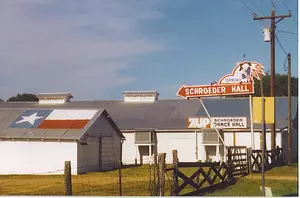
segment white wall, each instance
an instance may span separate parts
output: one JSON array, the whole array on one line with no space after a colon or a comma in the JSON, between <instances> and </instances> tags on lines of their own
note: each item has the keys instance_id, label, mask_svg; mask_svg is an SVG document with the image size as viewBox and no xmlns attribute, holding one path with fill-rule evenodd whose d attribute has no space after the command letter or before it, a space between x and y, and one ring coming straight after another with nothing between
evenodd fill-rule
<instances>
[{"instance_id":1,"label":"white wall","mask_svg":"<svg viewBox=\"0 0 300 198\"><path fill-rule=\"evenodd\" d=\"M88 144L86 145L82 145L78 144L78 173L94 172L99 171L99 159L100 151L99 142L99 138L97 137L88 137Z\"/></svg>"},{"instance_id":2,"label":"white wall","mask_svg":"<svg viewBox=\"0 0 300 198\"><path fill-rule=\"evenodd\" d=\"M135 163L136 153L136 147L134 143L134 133L123 133L126 139L123 144L122 160L123 164L133 164Z\"/></svg>"},{"instance_id":3,"label":"white wall","mask_svg":"<svg viewBox=\"0 0 300 198\"><path fill-rule=\"evenodd\" d=\"M228 132L224 133L224 139L226 146L234 146L234 137L232 132L228 133L226 133Z\"/></svg>"},{"instance_id":4,"label":"white wall","mask_svg":"<svg viewBox=\"0 0 300 198\"><path fill-rule=\"evenodd\" d=\"M251 147L251 132L236 132L236 146L244 146ZM261 149L260 146L260 133L258 132L256 132L254 133L255 149ZM266 140L267 150L270 150L271 148L271 134L272 133L268 132L266 134ZM276 146L278 146L281 148L282 148L281 139L281 133L279 132L277 132L276 137Z\"/></svg>"},{"instance_id":5,"label":"white wall","mask_svg":"<svg viewBox=\"0 0 300 198\"><path fill-rule=\"evenodd\" d=\"M64 164L65 161L71 161L71 168L72 174L77 174L77 142L46 142L12 141L0 141L0 174L37 174L50 172L46 174L63 174Z\"/></svg>"},{"instance_id":6,"label":"white wall","mask_svg":"<svg viewBox=\"0 0 300 198\"><path fill-rule=\"evenodd\" d=\"M186 161L195 162L196 160L196 156L195 152L196 148L196 144L195 133L174 133L168 132L170 133L157 133L158 143L158 153L166 153L166 163L172 163L172 150L176 150L178 151L178 155L179 161ZM199 146L199 155L200 157L202 152L203 154L202 148L203 150L202 146ZM198 145L202 143L202 139L198 138Z\"/></svg>"}]
</instances>

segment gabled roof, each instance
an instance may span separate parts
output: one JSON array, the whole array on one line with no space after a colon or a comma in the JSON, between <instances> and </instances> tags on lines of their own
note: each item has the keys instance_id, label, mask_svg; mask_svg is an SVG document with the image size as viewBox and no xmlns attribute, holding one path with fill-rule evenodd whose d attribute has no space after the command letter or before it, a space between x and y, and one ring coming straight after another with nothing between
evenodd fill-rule
<instances>
[{"instance_id":1,"label":"gabled roof","mask_svg":"<svg viewBox=\"0 0 300 198\"><path fill-rule=\"evenodd\" d=\"M121 130L132 130L140 128L162 129L166 130L177 129L187 129L187 118L194 116L206 116L205 112L198 100L168 99L161 99L151 103L127 103L120 100L79 101L73 101L68 103L56 105L47 105L43 104L43 108L65 108L70 109L99 108L106 109L112 119ZM211 116L236 116L247 117L249 123L250 112L249 109L249 102L248 98L204 98L203 102ZM283 128L287 125L288 101L286 97L276 97L276 108L277 128L279 129ZM15 103L6 102L4 103L0 103L0 109L11 108L17 109L20 108L41 108L41 107L37 102ZM295 118L298 101L298 97L293 97L292 102L293 118ZM260 128L260 125L255 126Z\"/></svg>"},{"instance_id":2,"label":"gabled roof","mask_svg":"<svg viewBox=\"0 0 300 198\"><path fill-rule=\"evenodd\" d=\"M63 128L59 129L43 128L31 127L33 128L19 127L13 127L12 123L17 123L16 120L27 110L32 110L42 112L40 111L54 110L50 108L49 109L43 108L42 110L37 108L0 108L0 138L3 139L7 138L12 139L37 139L41 140L42 139L46 140L50 139L61 140L80 140L97 119L103 114L106 116L109 114L103 109L88 109L91 110L96 110L96 112L90 120L86 124L83 128L76 128L76 129L68 127ZM111 123L121 137L124 138L119 129L112 120L108 117L109 120L111 120ZM77 109L72 109L75 110Z\"/></svg>"}]
</instances>

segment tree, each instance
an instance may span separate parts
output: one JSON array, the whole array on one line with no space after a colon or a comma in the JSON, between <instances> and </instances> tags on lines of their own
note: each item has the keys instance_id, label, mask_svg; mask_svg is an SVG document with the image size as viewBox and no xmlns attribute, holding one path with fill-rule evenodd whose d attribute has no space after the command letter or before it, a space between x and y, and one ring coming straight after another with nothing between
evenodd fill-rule
<instances>
[{"instance_id":1,"label":"tree","mask_svg":"<svg viewBox=\"0 0 300 198\"><path fill-rule=\"evenodd\" d=\"M36 95L32 94L25 93L21 94L18 93L17 95L11 97L7 100L8 102L21 101L37 101L39 100Z\"/></svg>"},{"instance_id":2,"label":"tree","mask_svg":"<svg viewBox=\"0 0 300 198\"><path fill-rule=\"evenodd\" d=\"M276 73L275 76L275 96L279 96L280 97L284 96L288 96L288 75L286 74L282 74ZM269 71L268 73L267 71L266 76L262 77L263 83L263 92L266 97L270 96L270 88L271 84ZM291 95L294 96L298 96L298 78L294 77L291 77ZM254 96L261 96L260 81L255 79L255 91Z\"/></svg>"},{"instance_id":3,"label":"tree","mask_svg":"<svg viewBox=\"0 0 300 198\"><path fill-rule=\"evenodd\" d=\"M276 86L275 92L275 96L279 97L286 96L287 98L288 94L288 75L286 74L282 74L276 73L275 76L275 88ZM265 76L262 77L263 83L263 88L264 96L266 97L270 96L270 85L271 87L270 80L270 73L267 71ZM298 78L294 77L292 77L291 80L291 95L294 96L298 96ZM255 84L254 85L255 92L253 96L256 97L261 97L260 80L254 79ZM248 97L248 95L234 95L230 96L226 96L226 98L241 97Z\"/></svg>"}]
</instances>

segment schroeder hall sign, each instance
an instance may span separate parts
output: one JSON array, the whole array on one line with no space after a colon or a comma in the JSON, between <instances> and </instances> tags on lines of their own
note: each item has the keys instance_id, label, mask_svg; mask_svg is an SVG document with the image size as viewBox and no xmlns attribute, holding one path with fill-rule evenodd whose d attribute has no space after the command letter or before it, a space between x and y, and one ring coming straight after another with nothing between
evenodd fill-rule
<instances>
[{"instance_id":1,"label":"schroeder hall sign","mask_svg":"<svg viewBox=\"0 0 300 198\"><path fill-rule=\"evenodd\" d=\"M188 128L217 128L221 129L228 128L247 128L247 121L246 117L211 117L212 123L210 122L209 118L205 117L190 117L192 118L188 118Z\"/></svg>"}]
</instances>

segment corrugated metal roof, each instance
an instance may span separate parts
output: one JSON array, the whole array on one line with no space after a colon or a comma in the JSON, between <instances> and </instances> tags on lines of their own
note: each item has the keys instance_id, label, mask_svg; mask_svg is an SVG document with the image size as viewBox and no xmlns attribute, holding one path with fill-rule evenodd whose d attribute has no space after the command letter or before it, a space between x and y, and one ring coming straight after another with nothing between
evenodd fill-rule
<instances>
[{"instance_id":1,"label":"corrugated metal roof","mask_svg":"<svg viewBox=\"0 0 300 198\"><path fill-rule=\"evenodd\" d=\"M26 138L48 139L69 139L80 140L81 138L86 132L93 123L99 118L102 113L107 112L103 109L96 109L98 110L96 114L87 124L84 128L80 129L49 129L27 128L10 128L11 123L15 121L22 112L27 109L9 108L11 109L5 108L0 108L0 138L21 138L28 139Z\"/></svg>"},{"instance_id":2,"label":"corrugated metal roof","mask_svg":"<svg viewBox=\"0 0 300 198\"><path fill-rule=\"evenodd\" d=\"M139 128L173 129L184 129L187 127L186 118L194 116L206 116L205 112L198 100L168 99L162 99L149 103L126 103L121 100L83 101L75 101L57 105L50 105L46 104L40 105L36 102L16 103L0 103L0 111L5 110L5 108L15 108L13 109L22 108L57 108L55 109L64 108L76 109L99 108L106 109L112 119L121 130L129 130ZM250 124L249 113L249 101L247 97L245 98L208 98L202 99L211 116L246 116ZM284 128L287 124L287 107L288 101L286 97L278 98L276 100L277 128ZM292 102L293 116L295 118L298 101L298 97L293 97ZM260 128L260 125L255 125L255 128Z\"/></svg>"}]
</instances>

